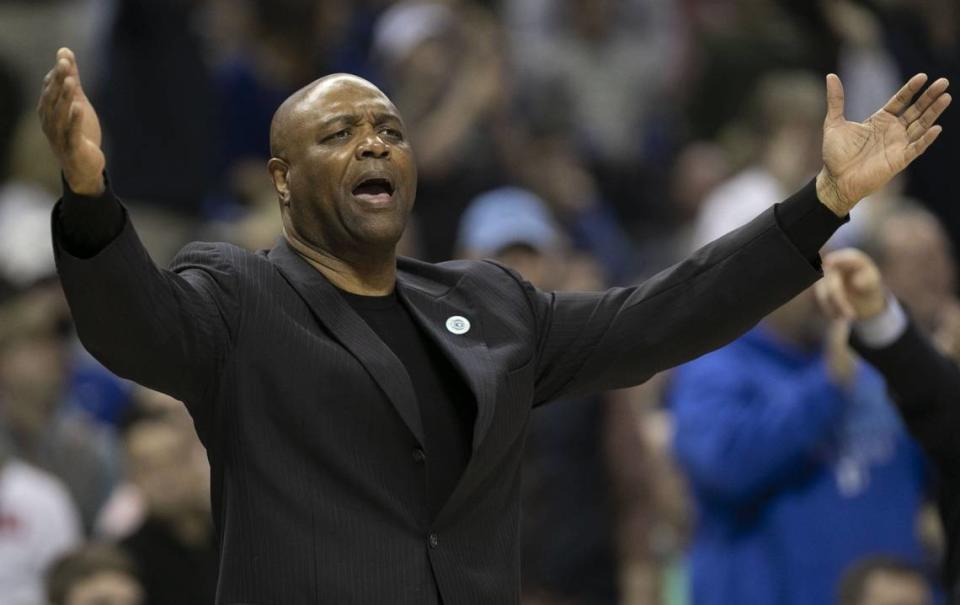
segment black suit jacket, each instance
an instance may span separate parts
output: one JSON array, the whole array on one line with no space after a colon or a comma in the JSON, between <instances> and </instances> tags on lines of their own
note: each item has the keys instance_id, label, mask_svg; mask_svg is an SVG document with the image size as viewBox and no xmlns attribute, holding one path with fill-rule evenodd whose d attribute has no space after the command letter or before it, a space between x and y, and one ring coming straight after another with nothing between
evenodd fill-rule
<instances>
[{"instance_id":1,"label":"black suit jacket","mask_svg":"<svg viewBox=\"0 0 960 605\"><path fill-rule=\"evenodd\" d=\"M857 351L883 374L906 425L933 462L938 478L938 506L946 534L946 555L943 568L945 584L951 596L949 602L960 604L960 436L960 370L954 362L938 352L911 322L904 333L889 346L878 349L869 348L855 338L851 341Z\"/></svg>"},{"instance_id":2,"label":"black suit jacket","mask_svg":"<svg viewBox=\"0 0 960 605\"><path fill-rule=\"evenodd\" d=\"M472 456L458 485L436 518L428 515L422 427L415 393L403 365L324 278L282 241L269 252L251 253L227 244L192 243L182 250L169 271L155 267L128 222L108 246L90 259L78 259L64 251L54 208L55 258L82 343L112 371L186 402L212 464L213 507L221 554L217 604L291 605L313 603L423 605L443 600L447 605L516 603L519 599L519 498L521 453L532 406L548 400L639 384L655 373L725 344L817 279L820 271L789 239L776 218L794 216L800 233L810 209L818 206L812 184L776 212L771 209L746 226L638 286L597 293L549 293L536 290L513 273L492 262L465 261L431 264L400 258L396 286L418 322L450 358L471 389L477 404ZM455 315L468 318L471 328L461 335L447 330L445 321Z\"/></svg>"}]
</instances>

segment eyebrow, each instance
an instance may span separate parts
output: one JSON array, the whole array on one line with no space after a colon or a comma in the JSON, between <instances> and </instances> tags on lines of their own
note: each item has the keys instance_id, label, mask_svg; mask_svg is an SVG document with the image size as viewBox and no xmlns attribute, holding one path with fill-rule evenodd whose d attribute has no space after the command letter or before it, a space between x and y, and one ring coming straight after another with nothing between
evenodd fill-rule
<instances>
[{"instance_id":1,"label":"eyebrow","mask_svg":"<svg viewBox=\"0 0 960 605\"><path fill-rule=\"evenodd\" d=\"M345 114L338 114L326 119L320 123L319 128L323 130L335 125L341 124L354 125L360 121L360 117L355 114ZM393 122L400 125L404 124L397 114L389 112L377 112L373 114L375 126L388 122Z\"/></svg>"}]
</instances>

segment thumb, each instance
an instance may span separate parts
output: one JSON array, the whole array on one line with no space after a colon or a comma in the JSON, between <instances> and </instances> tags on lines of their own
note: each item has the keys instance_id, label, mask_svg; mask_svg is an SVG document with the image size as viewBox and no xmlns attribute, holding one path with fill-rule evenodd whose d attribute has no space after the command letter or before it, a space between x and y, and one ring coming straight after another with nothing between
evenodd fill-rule
<instances>
[{"instance_id":1,"label":"thumb","mask_svg":"<svg viewBox=\"0 0 960 605\"><path fill-rule=\"evenodd\" d=\"M845 101L843 85L840 79L836 74L831 73L826 76L826 94L827 108L826 125L844 120L844 107Z\"/></svg>"},{"instance_id":2,"label":"thumb","mask_svg":"<svg viewBox=\"0 0 960 605\"><path fill-rule=\"evenodd\" d=\"M69 107L67 123L64 135L66 139L67 148L74 151L78 149L82 142L82 132L80 127L82 112L80 105L77 101L73 101Z\"/></svg>"},{"instance_id":3,"label":"thumb","mask_svg":"<svg viewBox=\"0 0 960 605\"><path fill-rule=\"evenodd\" d=\"M851 280L851 285L856 292L860 294L866 294L871 292L877 288L879 284L878 274L874 271L871 271L869 267L866 267L853 273Z\"/></svg>"},{"instance_id":4,"label":"thumb","mask_svg":"<svg viewBox=\"0 0 960 605\"><path fill-rule=\"evenodd\" d=\"M859 272L871 266L873 262L867 255L859 250L852 248L839 249L828 254L823 261L824 270L828 270L838 272L846 276Z\"/></svg>"}]
</instances>

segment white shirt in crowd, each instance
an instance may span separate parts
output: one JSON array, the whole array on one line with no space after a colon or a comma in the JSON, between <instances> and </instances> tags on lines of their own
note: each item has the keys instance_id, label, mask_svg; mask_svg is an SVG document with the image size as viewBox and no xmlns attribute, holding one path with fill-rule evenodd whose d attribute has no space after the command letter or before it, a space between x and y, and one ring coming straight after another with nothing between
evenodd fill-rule
<instances>
[{"instance_id":1,"label":"white shirt in crowd","mask_svg":"<svg viewBox=\"0 0 960 605\"><path fill-rule=\"evenodd\" d=\"M16 459L10 459L0 464L0 605L40 605L46 602L43 585L44 574L51 563L61 554L79 544L81 535L79 515L65 487L52 475Z\"/></svg>"}]
</instances>

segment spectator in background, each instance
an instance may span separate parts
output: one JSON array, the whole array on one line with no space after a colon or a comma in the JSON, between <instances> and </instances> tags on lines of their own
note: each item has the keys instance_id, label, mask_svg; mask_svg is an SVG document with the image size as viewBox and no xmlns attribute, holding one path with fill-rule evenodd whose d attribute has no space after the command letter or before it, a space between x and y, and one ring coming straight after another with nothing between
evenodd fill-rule
<instances>
[{"instance_id":1,"label":"spectator in background","mask_svg":"<svg viewBox=\"0 0 960 605\"><path fill-rule=\"evenodd\" d=\"M111 546L105 545L89 545L68 553L59 559L51 568L46 579L48 605L141 605L145 603L143 590L137 578L133 563L124 553Z\"/></svg>"},{"instance_id":2,"label":"spectator in background","mask_svg":"<svg viewBox=\"0 0 960 605\"><path fill-rule=\"evenodd\" d=\"M668 93L678 70L685 38L680 33L677 3L646 0L565 0L545 3L532 0L506 3L517 84L523 94L540 93L545 103L534 112L549 111L551 105L568 105L571 111L570 130L578 150L599 183L601 196L615 205L620 216L632 224L662 213L657 203L663 199L655 167L646 165L663 160L670 154L670 127L675 121Z\"/></svg>"},{"instance_id":3,"label":"spectator in background","mask_svg":"<svg viewBox=\"0 0 960 605\"><path fill-rule=\"evenodd\" d=\"M154 211L159 228L179 232L169 236L173 239L185 238L190 227L188 219L199 215L204 200L214 185L216 150L216 106L209 68L196 27L198 10L203 2L192 0L115 0L112 20L102 53L102 77L95 89L94 96L103 124L105 145L111 152L110 178L113 186L128 198L141 202ZM169 255L184 242L174 241L163 245Z\"/></svg>"},{"instance_id":4,"label":"spectator in background","mask_svg":"<svg viewBox=\"0 0 960 605\"><path fill-rule=\"evenodd\" d=\"M653 603L659 591L658 580L650 558L648 530L654 515L646 479L648 462L641 442L637 416L623 392L556 401L532 416L524 463L523 526L523 603L531 605L624 603L629 605ZM492 258L515 270L540 289L552 290L596 290L604 287L603 272L589 256L572 251L545 204L534 195L519 188L503 188L482 194L472 201L463 215L458 233L458 248L466 258Z\"/></svg>"},{"instance_id":5,"label":"spectator in background","mask_svg":"<svg viewBox=\"0 0 960 605\"><path fill-rule=\"evenodd\" d=\"M504 183L509 172L502 162L502 129L516 127L509 121L504 126L507 92L502 52L502 34L493 14L469 3L448 3L425 0L402 0L385 11L375 26L373 52L384 79L384 88L404 117L413 147L417 150L418 176L417 202L413 211L420 236L424 260L434 262L448 259L453 255L458 219L474 195Z\"/></svg>"},{"instance_id":6,"label":"spectator in background","mask_svg":"<svg viewBox=\"0 0 960 605\"><path fill-rule=\"evenodd\" d=\"M886 45L901 73L912 73L912 69L919 68L929 73L941 74L954 82L960 80L960 4L954 0L927 0L920 2L905 0L888 0L869 3L879 16ZM943 222L955 246L960 245L960 206L956 203L960 196L960 180L954 178L956 158L960 156L960 137L946 137L945 143L927 157L911 166L907 173L909 177L907 193L914 198L924 200ZM946 115L941 125L950 132L960 130L960 115Z\"/></svg>"},{"instance_id":7,"label":"spectator in background","mask_svg":"<svg viewBox=\"0 0 960 605\"><path fill-rule=\"evenodd\" d=\"M926 477L919 450L906 434L877 373L852 359L842 325L835 323L829 331L818 310L812 289L807 290L736 342L677 369L671 398L676 422L674 449L690 482L698 511L691 556L693 602L697 605L748 603L755 605L819 605L832 601L841 572L852 562L871 554L890 554L918 563L923 557L915 529L926 491Z\"/></svg>"},{"instance_id":8,"label":"spectator in background","mask_svg":"<svg viewBox=\"0 0 960 605\"><path fill-rule=\"evenodd\" d=\"M944 530L945 543L942 576L950 604L960 603L960 485L957 474L960 451L957 438L958 416L957 398L960 391L960 373L955 360L943 355L923 333L888 290L875 263L863 252L852 248L829 253L824 259L825 278L816 284L818 298L827 314L852 322L852 345L863 357L883 374L901 414L910 430L932 461L937 479L937 503Z\"/></svg>"},{"instance_id":9,"label":"spectator in background","mask_svg":"<svg viewBox=\"0 0 960 605\"><path fill-rule=\"evenodd\" d=\"M121 542L139 567L148 605L208 605L214 601L217 578L217 555L209 501L209 469L203 448L193 433L185 413L173 414L155 411L151 415L134 421L125 432L125 449L130 480L137 487L145 505L146 516L139 528Z\"/></svg>"},{"instance_id":10,"label":"spectator in background","mask_svg":"<svg viewBox=\"0 0 960 605\"><path fill-rule=\"evenodd\" d=\"M914 320L922 331L937 341L943 351L959 359L960 347L960 304L956 296L956 264L951 243L944 227L932 213L915 204L901 203L879 219L868 232L863 247L877 263L891 292L909 308Z\"/></svg>"},{"instance_id":11,"label":"spectator in background","mask_svg":"<svg viewBox=\"0 0 960 605\"><path fill-rule=\"evenodd\" d=\"M602 197L601 190L591 171L577 151L573 133L572 120L569 109L556 103L556 99L549 99L540 91L528 91L526 99L520 99L522 121L526 127L511 130L512 142L503 151L517 179L549 205L551 213L567 235L572 246L591 255L602 267L609 283L624 283L638 274L640 265L635 247L618 219L616 209Z\"/></svg>"},{"instance_id":12,"label":"spectator in background","mask_svg":"<svg viewBox=\"0 0 960 605\"><path fill-rule=\"evenodd\" d=\"M70 337L69 324L64 324L65 308L59 286L47 282L28 291L4 307L5 326L0 339L0 433L10 446L14 455L53 474L65 483L79 509L84 527L89 532L101 506L112 488L117 472L115 443L109 431L93 423L87 415L68 403L67 379Z\"/></svg>"},{"instance_id":13,"label":"spectator in background","mask_svg":"<svg viewBox=\"0 0 960 605\"><path fill-rule=\"evenodd\" d=\"M821 150L820 127L824 110L821 86L815 76L806 72L776 72L764 78L755 89L750 105L751 123L737 144L748 151L735 151L732 156L745 153L753 158L746 167L716 188L704 202L692 238L693 249L698 248L742 225L814 176L820 165Z\"/></svg>"},{"instance_id":14,"label":"spectator in background","mask_svg":"<svg viewBox=\"0 0 960 605\"><path fill-rule=\"evenodd\" d=\"M686 105L684 113L690 134L696 139L722 139L729 124L739 118L745 91L755 90L764 77L774 72L805 70L820 73L835 71L837 45L833 34L823 18L819 2L787 2L779 0L693 0L687 3L693 60L684 82Z\"/></svg>"},{"instance_id":15,"label":"spectator in background","mask_svg":"<svg viewBox=\"0 0 960 605\"><path fill-rule=\"evenodd\" d=\"M64 552L73 547L82 539L79 516L69 494L61 482L47 473L10 455L8 444L0 435L0 602L4 605L36 605L43 602L43 578L50 564Z\"/></svg>"},{"instance_id":16,"label":"spectator in background","mask_svg":"<svg viewBox=\"0 0 960 605\"><path fill-rule=\"evenodd\" d=\"M931 605L933 601L928 583L923 573L919 568L897 559L886 557L873 557L855 563L844 573L839 587L837 605Z\"/></svg>"}]
</instances>

